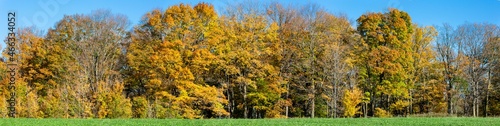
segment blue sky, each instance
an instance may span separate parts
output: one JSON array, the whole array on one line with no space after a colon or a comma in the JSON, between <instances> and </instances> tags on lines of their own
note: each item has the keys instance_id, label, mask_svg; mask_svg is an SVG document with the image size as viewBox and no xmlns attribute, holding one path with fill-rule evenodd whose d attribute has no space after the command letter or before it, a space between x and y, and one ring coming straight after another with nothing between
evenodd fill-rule
<instances>
[{"instance_id":1,"label":"blue sky","mask_svg":"<svg viewBox=\"0 0 500 126\"><path fill-rule=\"evenodd\" d=\"M285 5L291 4L296 5L311 3L317 4L333 14L337 14L341 13L346 14L353 23L362 14L368 12L382 12L386 11L388 7L396 8L408 12L415 23L422 25L439 25L446 23L456 26L466 22L487 22L500 25L500 0L483 0L479 1L467 0L304 0L300 1L282 0L275 0ZM212 3L218 11L225 7L227 3L242 2L247 0L173 0L127 1L109 0L105 1L101 0L33 0L28 2L17 0L0 0L0 18L0 34L0 38L5 38L7 32L7 11L16 11L17 27L24 27L34 25L38 28L45 31L50 28L65 15L80 14L89 14L92 10L101 9L106 9L110 10L114 13L118 13L126 15L132 23L131 26L138 24L142 16L147 12L156 8L165 9L172 5L183 3L187 3L193 5L199 2L205 2ZM6 45L2 43L2 48Z\"/></svg>"}]
</instances>

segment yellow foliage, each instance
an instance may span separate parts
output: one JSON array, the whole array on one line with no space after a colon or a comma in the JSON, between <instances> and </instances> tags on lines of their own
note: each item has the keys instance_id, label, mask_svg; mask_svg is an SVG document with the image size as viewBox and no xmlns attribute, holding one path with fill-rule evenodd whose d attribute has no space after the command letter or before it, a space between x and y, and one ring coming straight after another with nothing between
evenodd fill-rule
<instances>
[{"instance_id":1,"label":"yellow foliage","mask_svg":"<svg viewBox=\"0 0 500 126\"><path fill-rule=\"evenodd\" d=\"M147 117L148 103L146 98L141 96L142 97L135 97L132 101L132 117L137 118L145 118Z\"/></svg>"},{"instance_id":2,"label":"yellow foliage","mask_svg":"<svg viewBox=\"0 0 500 126\"><path fill-rule=\"evenodd\" d=\"M99 84L98 82L99 89L98 98L97 96L98 108L98 113L97 117L100 118L128 118L132 117L132 104L129 99L125 98L125 97L122 92L124 87L122 83L120 83L116 82L113 86L109 87L105 85L107 83L100 82Z\"/></svg>"},{"instance_id":3,"label":"yellow foliage","mask_svg":"<svg viewBox=\"0 0 500 126\"><path fill-rule=\"evenodd\" d=\"M2 63L0 63L0 118L4 118L8 117L9 110L7 108L9 103L7 102L8 96L7 94L10 94L10 91L8 91L8 83L9 81L6 72L7 71L6 64Z\"/></svg>"},{"instance_id":4,"label":"yellow foliage","mask_svg":"<svg viewBox=\"0 0 500 126\"><path fill-rule=\"evenodd\" d=\"M393 110L400 111L406 108L409 104L409 103L408 101L398 100L398 101L390 105L390 109Z\"/></svg>"},{"instance_id":5,"label":"yellow foliage","mask_svg":"<svg viewBox=\"0 0 500 126\"><path fill-rule=\"evenodd\" d=\"M363 96L362 91L357 88L352 89L354 90L347 90L347 88L344 92L343 102L342 100L342 102L345 108L344 111L344 116L348 117L352 117L356 114L360 113L359 111L360 107L358 106L362 101Z\"/></svg>"},{"instance_id":6,"label":"yellow foliage","mask_svg":"<svg viewBox=\"0 0 500 126\"><path fill-rule=\"evenodd\" d=\"M27 97L27 102L26 100L27 106L27 114L29 114L25 117L32 118L39 118L43 117L43 112L39 110L38 98L35 92L33 91L32 91L28 93L26 97Z\"/></svg>"},{"instance_id":7,"label":"yellow foliage","mask_svg":"<svg viewBox=\"0 0 500 126\"><path fill-rule=\"evenodd\" d=\"M39 100L41 104L40 105L45 117L58 118L63 118L63 116L66 112L64 111L64 107L61 105L65 103L62 103L60 97L61 96L60 91L56 90L58 89L52 89L54 90L49 90L47 96Z\"/></svg>"},{"instance_id":8,"label":"yellow foliage","mask_svg":"<svg viewBox=\"0 0 500 126\"><path fill-rule=\"evenodd\" d=\"M293 104L290 101L286 100L278 100L272 107L272 108L267 111L266 112L266 118L287 118L286 116L281 114L281 113L285 111L285 109L284 111L285 106L290 106Z\"/></svg>"},{"instance_id":9,"label":"yellow foliage","mask_svg":"<svg viewBox=\"0 0 500 126\"><path fill-rule=\"evenodd\" d=\"M374 113L375 117L379 117L383 118L388 117L392 117L392 114L389 112L383 109L379 108L375 108L375 112Z\"/></svg>"}]
</instances>

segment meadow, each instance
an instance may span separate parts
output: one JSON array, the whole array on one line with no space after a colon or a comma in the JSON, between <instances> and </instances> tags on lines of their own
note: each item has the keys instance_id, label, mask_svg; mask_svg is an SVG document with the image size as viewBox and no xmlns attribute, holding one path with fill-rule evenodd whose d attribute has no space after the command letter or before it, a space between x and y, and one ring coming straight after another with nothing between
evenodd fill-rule
<instances>
[{"instance_id":1,"label":"meadow","mask_svg":"<svg viewBox=\"0 0 500 126\"><path fill-rule=\"evenodd\" d=\"M327 118L301 118L279 119L40 119L18 118L0 119L0 126L31 126L36 125L41 126L52 125L63 126L67 125L76 126L98 125L102 126L125 125L149 126L153 125L164 126L222 126L230 125L245 126L320 126L343 125L341 126L350 125L359 125L366 126L370 125L377 126L404 126L423 125L427 126L434 125L450 125L457 126L462 125L485 126L490 125L488 126L500 125L500 118L482 118L460 117L435 117L431 118L427 117L413 117L411 118L339 118L335 119Z\"/></svg>"}]
</instances>

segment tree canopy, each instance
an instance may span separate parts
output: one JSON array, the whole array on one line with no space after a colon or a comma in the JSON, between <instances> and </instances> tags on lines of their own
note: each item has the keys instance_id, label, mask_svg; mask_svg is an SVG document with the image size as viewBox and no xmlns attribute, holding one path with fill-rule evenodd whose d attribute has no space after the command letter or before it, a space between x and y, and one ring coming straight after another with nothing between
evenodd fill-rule
<instances>
[{"instance_id":1,"label":"tree canopy","mask_svg":"<svg viewBox=\"0 0 500 126\"><path fill-rule=\"evenodd\" d=\"M131 27L127 17L107 10L96 10L89 14L66 15L45 33L34 27L20 28L16 31L18 67L15 90L8 90L9 76L6 58L9 50L3 50L4 57L0 65L0 117L7 117L10 92L16 92L16 117L38 118L234 118L347 117L383 117L438 113L465 116L500 116L500 52L500 29L498 25L487 23L466 23L456 27L446 24L439 26L422 26L413 22L409 13L391 7L386 12L368 12L362 15L352 25L347 16L330 13L319 5L287 6L277 3L234 4L229 6L222 12L217 12L211 3L199 3L193 6L188 4L178 4L164 9L155 9L145 13L140 22Z\"/></svg>"}]
</instances>

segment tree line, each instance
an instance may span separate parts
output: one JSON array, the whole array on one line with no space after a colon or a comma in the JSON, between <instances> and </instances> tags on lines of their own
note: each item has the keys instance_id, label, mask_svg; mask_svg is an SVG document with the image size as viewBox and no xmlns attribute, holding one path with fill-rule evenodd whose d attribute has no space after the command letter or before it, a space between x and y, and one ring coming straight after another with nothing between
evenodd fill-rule
<instances>
[{"instance_id":1,"label":"tree line","mask_svg":"<svg viewBox=\"0 0 500 126\"><path fill-rule=\"evenodd\" d=\"M16 84L16 117L39 118L268 118L315 117L329 118L352 117L383 117L425 114L440 114L463 116L500 116L500 30L498 25L486 23L465 23L456 27L446 24L439 26L422 26L412 22L410 15L403 11L391 8L384 12L368 12L357 18L355 28L345 15L333 15L318 5L286 6L278 3L260 4L238 4L227 6L223 12L216 12L212 4L200 3L194 6L183 4L174 5L165 10L155 9L145 14L140 23L129 29L130 23L126 16L103 10L94 11L90 14L67 15L45 33L33 27L17 29L17 43L18 74ZM7 117L9 97L7 68L5 60L0 65L0 117Z\"/></svg>"}]
</instances>

